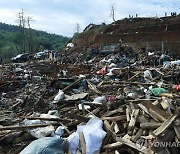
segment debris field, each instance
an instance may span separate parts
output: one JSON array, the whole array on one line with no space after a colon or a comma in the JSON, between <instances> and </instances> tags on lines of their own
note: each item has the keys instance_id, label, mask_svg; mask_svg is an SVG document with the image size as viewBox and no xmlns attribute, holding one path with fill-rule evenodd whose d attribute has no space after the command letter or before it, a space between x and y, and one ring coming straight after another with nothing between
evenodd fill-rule
<instances>
[{"instance_id":1,"label":"debris field","mask_svg":"<svg viewBox=\"0 0 180 154\"><path fill-rule=\"evenodd\" d=\"M5 154L12 154L42 153L42 152L55 154L60 153L80 153L84 154L99 153L109 154L112 153L121 154L125 153L132 154L140 153L149 154L153 153L164 154L179 154L180 129L180 61L178 56L174 57L168 53L164 53L157 51L134 51L130 48L122 48L118 52L109 50L115 48L107 46L108 50L96 53L96 49L90 49L85 53L65 51L53 60L46 59L42 60L33 60L22 63L12 63L1 65L0 72L0 92L1 96L0 103L0 153Z\"/></svg>"}]
</instances>

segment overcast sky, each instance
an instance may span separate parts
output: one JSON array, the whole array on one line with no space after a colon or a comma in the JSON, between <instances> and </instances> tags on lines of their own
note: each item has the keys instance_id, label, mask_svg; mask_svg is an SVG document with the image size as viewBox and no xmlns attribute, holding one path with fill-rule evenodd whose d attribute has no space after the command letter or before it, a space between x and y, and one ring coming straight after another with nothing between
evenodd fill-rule
<instances>
[{"instance_id":1,"label":"overcast sky","mask_svg":"<svg viewBox=\"0 0 180 154\"><path fill-rule=\"evenodd\" d=\"M165 12L169 15L174 12L180 13L180 0L0 0L0 22L4 22L10 24L17 25L19 24L15 22L18 18L18 11L19 13L23 7L26 15L32 17L33 21L31 23L31 27L35 29L42 30L50 33L54 33L65 36L72 37L73 33L75 32L77 23L79 23L81 32L89 23L100 24L103 22L107 23L111 23L112 19L110 16L111 10L111 6L114 5L115 11L115 19L118 20L129 16L129 14L135 16L135 13L142 17L153 17L157 16L159 17L164 16Z\"/></svg>"}]
</instances>

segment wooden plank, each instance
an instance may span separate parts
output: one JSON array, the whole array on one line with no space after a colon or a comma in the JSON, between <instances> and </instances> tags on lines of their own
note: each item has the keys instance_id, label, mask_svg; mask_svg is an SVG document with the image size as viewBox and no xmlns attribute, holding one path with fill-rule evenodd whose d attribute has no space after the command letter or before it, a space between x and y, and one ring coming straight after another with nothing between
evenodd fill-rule
<instances>
[{"instance_id":1,"label":"wooden plank","mask_svg":"<svg viewBox=\"0 0 180 154\"><path fill-rule=\"evenodd\" d=\"M128 79L128 81L130 81L136 77L143 72L137 72L135 75Z\"/></svg>"},{"instance_id":2,"label":"wooden plank","mask_svg":"<svg viewBox=\"0 0 180 154\"><path fill-rule=\"evenodd\" d=\"M125 145L124 144L120 142L115 142L117 143L108 144L103 146L102 148L103 150L110 149L117 149L121 147L123 146L121 145Z\"/></svg>"},{"instance_id":3,"label":"wooden plank","mask_svg":"<svg viewBox=\"0 0 180 154\"><path fill-rule=\"evenodd\" d=\"M150 83L136 82L132 82L120 81L121 84L129 84L142 85L150 85L148 86L152 85L156 85L156 83Z\"/></svg>"},{"instance_id":4,"label":"wooden plank","mask_svg":"<svg viewBox=\"0 0 180 154\"><path fill-rule=\"evenodd\" d=\"M80 81L82 78L78 78L76 81L66 87L61 91L65 92L66 91ZM58 94L56 94L52 96L45 101L45 104L50 101L54 99L54 97Z\"/></svg>"},{"instance_id":5,"label":"wooden plank","mask_svg":"<svg viewBox=\"0 0 180 154\"><path fill-rule=\"evenodd\" d=\"M73 86L77 83L82 80L82 78L78 78L76 81L66 87L62 90L64 92L71 88Z\"/></svg>"},{"instance_id":6,"label":"wooden plank","mask_svg":"<svg viewBox=\"0 0 180 154\"><path fill-rule=\"evenodd\" d=\"M149 113L160 121L163 122L167 120L167 119L162 116L162 115L155 111L151 108L149 109Z\"/></svg>"},{"instance_id":7,"label":"wooden plank","mask_svg":"<svg viewBox=\"0 0 180 154\"><path fill-rule=\"evenodd\" d=\"M78 115L69 113L67 113L64 115L62 116L68 117L72 119L75 119L79 121L80 122L87 122L91 119L90 118Z\"/></svg>"},{"instance_id":8,"label":"wooden plank","mask_svg":"<svg viewBox=\"0 0 180 154\"><path fill-rule=\"evenodd\" d=\"M90 112L83 117L85 117L90 118L88 117L92 115L93 116L97 114L99 111L100 113L100 108L97 108L92 111L91 112L86 109L86 111ZM79 123L82 124L84 122Z\"/></svg>"},{"instance_id":9,"label":"wooden plank","mask_svg":"<svg viewBox=\"0 0 180 154\"><path fill-rule=\"evenodd\" d=\"M47 121L62 121L71 122L72 120L61 118L51 118L37 117L21 117L24 119L25 118L31 120L38 120L36 119Z\"/></svg>"},{"instance_id":10,"label":"wooden plank","mask_svg":"<svg viewBox=\"0 0 180 154\"><path fill-rule=\"evenodd\" d=\"M80 132L80 145L82 152L82 154L86 154L86 144L83 132Z\"/></svg>"},{"instance_id":11,"label":"wooden plank","mask_svg":"<svg viewBox=\"0 0 180 154\"><path fill-rule=\"evenodd\" d=\"M126 105L126 119L128 123L130 120L130 116L131 110L129 105Z\"/></svg>"},{"instance_id":12,"label":"wooden plank","mask_svg":"<svg viewBox=\"0 0 180 154\"><path fill-rule=\"evenodd\" d=\"M39 124L29 125L15 126L4 126L0 127L0 131L5 130L19 130L23 129L32 128L44 127L52 125L57 126L61 124L58 123L54 123L50 124Z\"/></svg>"},{"instance_id":13,"label":"wooden plank","mask_svg":"<svg viewBox=\"0 0 180 154\"><path fill-rule=\"evenodd\" d=\"M86 80L88 84L88 88L90 89L97 94L101 94L102 93L98 90L97 89L95 85L91 83L87 80Z\"/></svg>"},{"instance_id":14,"label":"wooden plank","mask_svg":"<svg viewBox=\"0 0 180 154\"><path fill-rule=\"evenodd\" d=\"M131 102L131 103L135 102L139 102L150 101L155 101L156 99L151 98L153 99L142 99L136 98L138 99L130 100L126 100L127 102Z\"/></svg>"},{"instance_id":15,"label":"wooden plank","mask_svg":"<svg viewBox=\"0 0 180 154\"><path fill-rule=\"evenodd\" d=\"M116 141L117 136L115 132L113 130L111 126L107 120L104 120L104 126L108 134L110 134L112 138Z\"/></svg>"},{"instance_id":16,"label":"wooden plank","mask_svg":"<svg viewBox=\"0 0 180 154\"><path fill-rule=\"evenodd\" d=\"M155 130L153 131L153 135L156 136L157 136L163 133L172 123L176 118L178 116L176 114L171 116L170 116L162 125Z\"/></svg>"},{"instance_id":17,"label":"wooden plank","mask_svg":"<svg viewBox=\"0 0 180 154\"><path fill-rule=\"evenodd\" d=\"M89 117L90 115L94 115L92 116L96 115L99 111L100 113L100 108L97 108L92 111L91 112L86 109L89 113L85 115L85 117Z\"/></svg>"},{"instance_id":18,"label":"wooden plank","mask_svg":"<svg viewBox=\"0 0 180 154\"><path fill-rule=\"evenodd\" d=\"M145 129L155 129L161 126L163 124L161 123L157 123L145 122L147 123L142 123L140 124L140 128Z\"/></svg>"},{"instance_id":19,"label":"wooden plank","mask_svg":"<svg viewBox=\"0 0 180 154\"><path fill-rule=\"evenodd\" d=\"M156 121L158 122L159 121L156 117L152 115L146 107L147 106L145 106L142 104L138 104L138 105L144 112L150 116Z\"/></svg>"},{"instance_id":20,"label":"wooden plank","mask_svg":"<svg viewBox=\"0 0 180 154\"><path fill-rule=\"evenodd\" d=\"M132 136L131 139L134 143L135 142L139 139L143 132L143 130L141 129L139 129L135 136Z\"/></svg>"},{"instance_id":21,"label":"wooden plank","mask_svg":"<svg viewBox=\"0 0 180 154\"><path fill-rule=\"evenodd\" d=\"M128 131L130 131L130 132L134 129L137 118L137 117L139 113L139 109L133 109L131 116L131 119L128 126Z\"/></svg>"},{"instance_id":22,"label":"wooden plank","mask_svg":"<svg viewBox=\"0 0 180 154\"><path fill-rule=\"evenodd\" d=\"M117 142L118 141L126 145L139 151L140 152L144 153L145 154L149 154L153 151L149 149L147 149L149 148L145 149L137 147L136 143L134 143L131 141L130 140L131 137L127 134L122 138L117 138Z\"/></svg>"},{"instance_id":23,"label":"wooden plank","mask_svg":"<svg viewBox=\"0 0 180 154\"><path fill-rule=\"evenodd\" d=\"M120 108L115 110L109 111L107 112L102 115L101 117L105 117L110 116L114 114L120 113L124 113L125 111L124 112L123 108Z\"/></svg>"},{"instance_id":24,"label":"wooden plank","mask_svg":"<svg viewBox=\"0 0 180 154\"><path fill-rule=\"evenodd\" d=\"M115 150L115 154L120 154L119 151Z\"/></svg>"},{"instance_id":25,"label":"wooden plank","mask_svg":"<svg viewBox=\"0 0 180 154\"><path fill-rule=\"evenodd\" d=\"M82 105L82 110L84 116L86 112L85 111L84 103L80 104Z\"/></svg>"},{"instance_id":26,"label":"wooden plank","mask_svg":"<svg viewBox=\"0 0 180 154\"><path fill-rule=\"evenodd\" d=\"M154 114L155 112L157 116L158 114L158 117L156 117L159 121L159 119L163 120L163 119L167 120L168 119L170 115L163 110L152 104L152 103L153 102L148 101L141 103L148 109L146 110L150 110L150 108L152 112L153 110ZM154 115L152 115L154 118L155 113Z\"/></svg>"},{"instance_id":27,"label":"wooden plank","mask_svg":"<svg viewBox=\"0 0 180 154\"><path fill-rule=\"evenodd\" d=\"M145 115L139 115L137 119L137 122L140 123L144 123L149 121L148 118L150 118Z\"/></svg>"},{"instance_id":28,"label":"wooden plank","mask_svg":"<svg viewBox=\"0 0 180 154\"><path fill-rule=\"evenodd\" d=\"M180 123L180 119L176 119L176 120L173 127L174 127L175 132L178 140L180 141L180 126L178 125L176 125L176 123Z\"/></svg>"},{"instance_id":29,"label":"wooden plank","mask_svg":"<svg viewBox=\"0 0 180 154\"><path fill-rule=\"evenodd\" d=\"M133 111L135 108L135 104L131 102L129 103L131 111ZM132 113L133 112L129 113L132 114Z\"/></svg>"},{"instance_id":30,"label":"wooden plank","mask_svg":"<svg viewBox=\"0 0 180 154\"><path fill-rule=\"evenodd\" d=\"M106 103L105 103L99 104L101 103L97 104L99 103L87 102L82 103L85 105L87 105L97 107L106 107Z\"/></svg>"},{"instance_id":31,"label":"wooden plank","mask_svg":"<svg viewBox=\"0 0 180 154\"><path fill-rule=\"evenodd\" d=\"M157 105L159 104L159 101L157 100L152 103L152 104L156 106Z\"/></svg>"},{"instance_id":32,"label":"wooden plank","mask_svg":"<svg viewBox=\"0 0 180 154\"><path fill-rule=\"evenodd\" d=\"M166 101L166 97L163 97L161 102L160 103L163 109L166 110L169 108L169 104L167 100Z\"/></svg>"},{"instance_id":33,"label":"wooden plank","mask_svg":"<svg viewBox=\"0 0 180 154\"><path fill-rule=\"evenodd\" d=\"M119 127L117 123L113 121L113 124L112 122L113 126L112 124L114 130L116 134L120 132L120 131Z\"/></svg>"},{"instance_id":34,"label":"wooden plank","mask_svg":"<svg viewBox=\"0 0 180 154\"><path fill-rule=\"evenodd\" d=\"M126 115L121 115L121 116L107 117L103 117L102 119L104 120L115 121L115 122L118 121L126 120Z\"/></svg>"}]
</instances>

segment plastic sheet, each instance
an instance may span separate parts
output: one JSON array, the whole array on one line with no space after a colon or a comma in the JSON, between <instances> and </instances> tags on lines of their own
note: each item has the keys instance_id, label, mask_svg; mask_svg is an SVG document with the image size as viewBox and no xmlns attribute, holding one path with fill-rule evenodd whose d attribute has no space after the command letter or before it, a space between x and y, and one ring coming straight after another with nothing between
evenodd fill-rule
<instances>
[{"instance_id":1,"label":"plastic sheet","mask_svg":"<svg viewBox=\"0 0 180 154\"><path fill-rule=\"evenodd\" d=\"M153 87L152 92L155 96L158 96L162 93L168 93L166 92L168 91L163 88L154 88Z\"/></svg>"},{"instance_id":2,"label":"plastic sheet","mask_svg":"<svg viewBox=\"0 0 180 154\"><path fill-rule=\"evenodd\" d=\"M107 100L105 96L101 96L96 98L95 98L93 102L94 103L100 104L105 103L107 103Z\"/></svg>"},{"instance_id":3,"label":"plastic sheet","mask_svg":"<svg viewBox=\"0 0 180 154\"><path fill-rule=\"evenodd\" d=\"M69 136L68 139L70 145L70 149L72 153L72 154L76 154L76 152L79 147L79 136L80 132L83 132L85 140L86 146L86 154L95 154L99 152L104 136L105 138L106 132L102 129L103 121L98 118L93 118L89 120L86 125L79 126L77 127L77 131Z\"/></svg>"},{"instance_id":4,"label":"plastic sheet","mask_svg":"<svg viewBox=\"0 0 180 154\"><path fill-rule=\"evenodd\" d=\"M53 103L57 103L58 101L63 100L65 96L63 91L61 90L60 89L58 93L55 97Z\"/></svg>"},{"instance_id":5,"label":"plastic sheet","mask_svg":"<svg viewBox=\"0 0 180 154\"><path fill-rule=\"evenodd\" d=\"M21 154L63 154L68 151L69 144L68 144L67 140L65 140L56 136L54 137L46 137L38 139L32 142L25 148L19 153Z\"/></svg>"}]
</instances>

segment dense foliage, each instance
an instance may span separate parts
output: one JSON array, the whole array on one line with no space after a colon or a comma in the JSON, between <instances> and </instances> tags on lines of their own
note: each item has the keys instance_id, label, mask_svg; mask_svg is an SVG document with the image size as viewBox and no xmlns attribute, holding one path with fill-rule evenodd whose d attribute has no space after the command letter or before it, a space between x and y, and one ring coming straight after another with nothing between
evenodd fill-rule
<instances>
[{"instance_id":1,"label":"dense foliage","mask_svg":"<svg viewBox=\"0 0 180 154\"><path fill-rule=\"evenodd\" d=\"M22 39L21 27L12 25L5 24L0 22L0 56L5 60L7 60L16 55L19 53L26 52L30 52L29 47L29 36L31 36L31 42L30 40L31 46L31 52L36 52L36 51L45 49L52 50L62 50L65 44L69 39L68 37L64 37L59 35L46 33L46 32L34 30L32 29L25 29L25 32ZM22 50L22 40L23 40L25 45L24 50Z\"/></svg>"}]
</instances>

